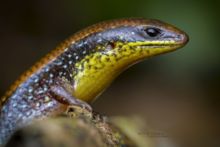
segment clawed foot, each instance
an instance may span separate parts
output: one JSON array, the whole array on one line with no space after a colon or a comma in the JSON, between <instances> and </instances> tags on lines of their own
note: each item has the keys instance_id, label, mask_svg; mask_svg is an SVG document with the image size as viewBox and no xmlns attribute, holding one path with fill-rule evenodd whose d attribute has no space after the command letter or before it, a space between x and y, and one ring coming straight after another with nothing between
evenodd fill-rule
<instances>
[{"instance_id":1,"label":"clawed foot","mask_svg":"<svg viewBox=\"0 0 220 147\"><path fill-rule=\"evenodd\" d=\"M71 105L74 105L82 107L82 108L88 110L86 111L92 112L93 111L91 106L87 103L79 99L75 99L75 103Z\"/></svg>"},{"instance_id":2,"label":"clawed foot","mask_svg":"<svg viewBox=\"0 0 220 147\"><path fill-rule=\"evenodd\" d=\"M68 107L65 113L66 114L71 117L74 118L75 118L82 116L86 116L84 117L89 118L91 119L93 115L93 111L92 113L91 108L90 110L84 107L84 108L78 105L72 105L68 106Z\"/></svg>"}]
</instances>

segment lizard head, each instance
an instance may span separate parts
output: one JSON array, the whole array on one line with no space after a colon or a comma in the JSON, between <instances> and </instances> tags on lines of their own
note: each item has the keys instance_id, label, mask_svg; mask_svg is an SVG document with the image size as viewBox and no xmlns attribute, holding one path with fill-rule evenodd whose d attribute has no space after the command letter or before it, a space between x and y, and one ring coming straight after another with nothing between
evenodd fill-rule
<instances>
[{"instance_id":1,"label":"lizard head","mask_svg":"<svg viewBox=\"0 0 220 147\"><path fill-rule=\"evenodd\" d=\"M74 95L78 98L88 101L92 100L106 88L116 76L130 66L149 57L168 52L172 51L185 45L188 41L188 37L186 33L175 27L169 24L162 22L158 20L138 19L121 19L123 20L118 20L100 23L85 30L80 34L86 34L83 42L86 42L87 48L91 48L85 56L75 64L76 72L72 75L74 75L75 87Z\"/></svg>"},{"instance_id":2,"label":"lizard head","mask_svg":"<svg viewBox=\"0 0 220 147\"><path fill-rule=\"evenodd\" d=\"M158 20L134 19L126 20L122 20L108 28L95 34L94 40L97 44L96 51L102 52L107 54L110 50L114 51L118 53L129 52L139 52L144 53L140 56L139 54L138 58L143 57L150 56L167 52L174 50L183 46L188 42L188 37L186 33L175 27L171 25Z\"/></svg>"}]
</instances>

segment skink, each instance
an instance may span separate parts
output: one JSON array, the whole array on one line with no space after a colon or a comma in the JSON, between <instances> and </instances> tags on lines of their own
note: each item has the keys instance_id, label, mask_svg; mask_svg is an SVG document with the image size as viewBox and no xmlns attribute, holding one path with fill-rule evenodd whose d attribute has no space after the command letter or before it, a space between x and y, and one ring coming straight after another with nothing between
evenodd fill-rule
<instances>
[{"instance_id":1,"label":"skink","mask_svg":"<svg viewBox=\"0 0 220 147\"><path fill-rule=\"evenodd\" d=\"M149 57L172 51L185 45L188 40L188 36L184 32L173 26L157 20L138 18L132 18L130 19L122 19L103 22L93 25L75 34L65 41L50 53L48 54L20 77L5 95L0 100L0 144L5 143L14 131L35 119L41 119L52 116L55 116L65 111L69 105L77 105L88 106L86 102L90 103L95 100L97 96L102 93L116 77L123 71L130 66Z\"/></svg>"}]
</instances>

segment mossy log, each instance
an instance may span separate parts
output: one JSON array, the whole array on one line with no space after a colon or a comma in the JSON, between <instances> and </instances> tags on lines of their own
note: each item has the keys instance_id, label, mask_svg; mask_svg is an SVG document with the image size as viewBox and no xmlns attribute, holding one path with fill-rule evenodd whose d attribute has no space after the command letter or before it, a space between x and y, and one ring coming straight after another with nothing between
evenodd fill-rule
<instances>
[{"instance_id":1,"label":"mossy log","mask_svg":"<svg viewBox=\"0 0 220 147\"><path fill-rule=\"evenodd\" d=\"M38 120L27 126L23 128L16 131L5 146L6 147L70 147L107 147L111 146L120 147L131 147L135 146L140 147L154 147L153 142L147 135L140 134L140 130L146 130L144 121L140 119L134 118L114 117L110 118L99 114L94 112L91 112L87 110L77 106L71 106L66 113L60 116L53 118L41 120Z\"/></svg>"}]
</instances>

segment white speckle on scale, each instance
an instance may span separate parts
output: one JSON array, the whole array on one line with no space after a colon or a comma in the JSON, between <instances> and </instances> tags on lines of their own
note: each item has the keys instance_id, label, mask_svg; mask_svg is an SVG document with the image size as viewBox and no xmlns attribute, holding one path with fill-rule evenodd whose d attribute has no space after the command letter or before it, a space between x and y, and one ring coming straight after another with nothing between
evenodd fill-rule
<instances>
[{"instance_id":1,"label":"white speckle on scale","mask_svg":"<svg viewBox=\"0 0 220 147\"><path fill-rule=\"evenodd\" d=\"M31 95L29 96L28 97L29 100L33 99L33 96Z\"/></svg>"},{"instance_id":2,"label":"white speckle on scale","mask_svg":"<svg viewBox=\"0 0 220 147\"><path fill-rule=\"evenodd\" d=\"M101 38L97 40L97 43L101 43L102 41L102 39Z\"/></svg>"},{"instance_id":3,"label":"white speckle on scale","mask_svg":"<svg viewBox=\"0 0 220 147\"><path fill-rule=\"evenodd\" d=\"M46 96L45 95L44 102L48 102L50 99L50 97Z\"/></svg>"},{"instance_id":4,"label":"white speckle on scale","mask_svg":"<svg viewBox=\"0 0 220 147\"><path fill-rule=\"evenodd\" d=\"M53 80L51 78L49 81L49 84L53 83Z\"/></svg>"},{"instance_id":5,"label":"white speckle on scale","mask_svg":"<svg viewBox=\"0 0 220 147\"><path fill-rule=\"evenodd\" d=\"M25 89L21 87L19 90L20 94L21 93L25 91Z\"/></svg>"},{"instance_id":6,"label":"white speckle on scale","mask_svg":"<svg viewBox=\"0 0 220 147\"><path fill-rule=\"evenodd\" d=\"M123 36L119 36L119 39L123 40L121 39L125 38Z\"/></svg>"},{"instance_id":7,"label":"white speckle on scale","mask_svg":"<svg viewBox=\"0 0 220 147\"><path fill-rule=\"evenodd\" d=\"M26 106L28 105L24 104L20 106L24 109L28 107Z\"/></svg>"},{"instance_id":8,"label":"white speckle on scale","mask_svg":"<svg viewBox=\"0 0 220 147\"><path fill-rule=\"evenodd\" d=\"M16 107L17 105L17 103L13 103L12 107Z\"/></svg>"},{"instance_id":9,"label":"white speckle on scale","mask_svg":"<svg viewBox=\"0 0 220 147\"><path fill-rule=\"evenodd\" d=\"M86 54L86 50L85 50L81 53Z\"/></svg>"},{"instance_id":10,"label":"white speckle on scale","mask_svg":"<svg viewBox=\"0 0 220 147\"><path fill-rule=\"evenodd\" d=\"M73 56L70 54L68 54L68 57L71 58Z\"/></svg>"},{"instance_id":11,"label":"white speckle on scale","mask_svg":"<svg viewBox=\"0 0 220 147\"><path fill-rule=\"evenodd\" d=\"M42 90L40 90L36 93L41 94L45 92Z\"/></svg>"},{"instance_id":12,"label":"white speckle on scale","mask_svg":"<svg viewBox=\"0 0 220 147\"><path fill-rule=\"evenodd\" d=\"M44 88L45 93L48 89L47 87L44 87Z\"/></svg>"},{"instance_id":13,"label":"white speckle on scale","mask_svg":"<svg viewBox=\"0 0 220 147\"><path fill-rule=\"evenodd\" d=\"M70 66L73 62L74 61L69 61Z\"/></svg>"},{"instance_id":14,"label":"white speckle on scale","mask_svg":"<svg viewBox=\"0 0 220 147\"><path fill-rule=\"evenodd\" d=\"M22 118L22 115L24 114L19 113L18 116L18 118Z\"/></svg>"},{"instance_id":15,"label":"white speckle on scale","mask_svg":"<svg viewBox=\"0 0 220 147\"><path fill-rule=\"evenodd\" d=\"M39 80L39 78L36 78L34 81L36 84Z\"/></svg>"},{"instance_id":16,"label":"white speckle on scale","mask_svg":"<svg viewBox=\"0 0 220 147\"><path fill-rule=\"evenodd\" d=\"M36 107L40 107L40 103L38 101L36 104Z\"/></svg>"},{"instance_id":17,"label":"white speckle on scale","mask_svg":"<svg viewBox=\"0 0 220 147\"><path fill-rule=\"evenodd\" d=\"M53 78L54 75L52 74L48 75L51 77L49 78Z\"/></svg>"},{"instance_id":18,"label":"white speckle on scale","mask_svg":"<svg viewBox=\"0 0 220 147\"><path fill-rule=\"evenodd\" d=\"M30 116L32 112L31 111L27 111L26 115L29 116Z\"/></svg>"},{"instance_id":19,"label":"white speckle on scale","mask_svg":"<svg viewBox=\"0 0 220 147\"><path fill-rule=\"evenodd\" d=\"M45 72L48 72L49 71L49 67L46 67L45 70Z\"/></svg>"},{"instance_id":20,"label":"white speckle on scale","mask_svg":"<svg viewBox=\"0 0 220 147\"><path fill-rule=\"evenodd\" d=\"M74 58L77 60L80 58L77 56Z\"/></svg>"},{"instance_id":21,"label":"white speckle on scale","mask_svg":"<svg viewBox=\"0 0 220 147\"><path fill-rule=\"evenodd\" d=\"M67 67L67 65L65 65L62 67L66 69Z\"/></svg>"},{"instance_id":22,"label":"white speckle on scale","mask_svg":"<svg viewBox=\"0 0 220 147\"><path fill-rule=\"evenodd\" d=\"M60 62L57 62L57 65L62 65L62 61L58 61Z\"/></svg>"},{"instance_id":23,"label":"white speckle on scale","mask_svg":"<svg viewBox=\"0 0 220 147\"><path fill-rule=\"evenodd\" d=\"M12 113L10 111L8 114L8 117L11 117L12 115Z\"/></svg>"},{"instance_id":24,"label":"white speckle on scale","mask_svg":"<svg viewBox=\"0 0 220 147\"><path fill-rule=\"evenodd\" d=\"M47 105L50 107L52 107L53 106L53 102L49 102Z\"/></svg>"},{"instance_id":25,"label":"white speckle on scale","mask_svg":"<svg viewBox=\"0 0 220 147\"><path fill-rule=\"evenodd\" d=\"M65 52L68 51L68 48L65 48L64 52L65 50Z\"/></svg>"},{"instance_id":26,"label":"white speckle on scale","mask_svg":"<svg viewBox=\"0 0 220 147\"><path fill-rule=\"evenodd\" d=\"M29 93L32 93L33 92L33 88L31 86L28 90Z\"/></svg>"},{"instance_id":27,"label":"white speckle on scale","mask_svg":"<svg viewBox=\"0 0 220 147\"><path fill-rule=\"evenodd\" d=\"M132 35L136 34L134 33L136 32L131 32Z\"/></svg>"},{"instance_id":28,"label":"white speckle on scale","mask_svg":"<svg viewBox=\"0 0 220 147\"><path fill-rule=\"evenodd\" d=\"M77 47L82 47L83 45L83 43L81 43L77 45L79 46Z\"/></svg>"},{"instance_id":29,"label":"white speckle on scale","mask_svg":"<svg viewBox=\"0 0 220 147\"><path fill-rule=\"evenodd\" d=\"M61 78L65 80L66 80L66 79L63 75ZM66 73L65 72L65 74L66 74ZM58 91L59 91L59 90L58 89Z\"/></svg>"},{"instance_id":30,"label":"white speckle on scale","mask_svg":"<svg viewBox=\"0 0 220 147\"><path fill-rule=\"evenodd\" d=\"M16 94L12 96L12 99L14 99L18 96Z\"/></svg>"}]
</instances>

